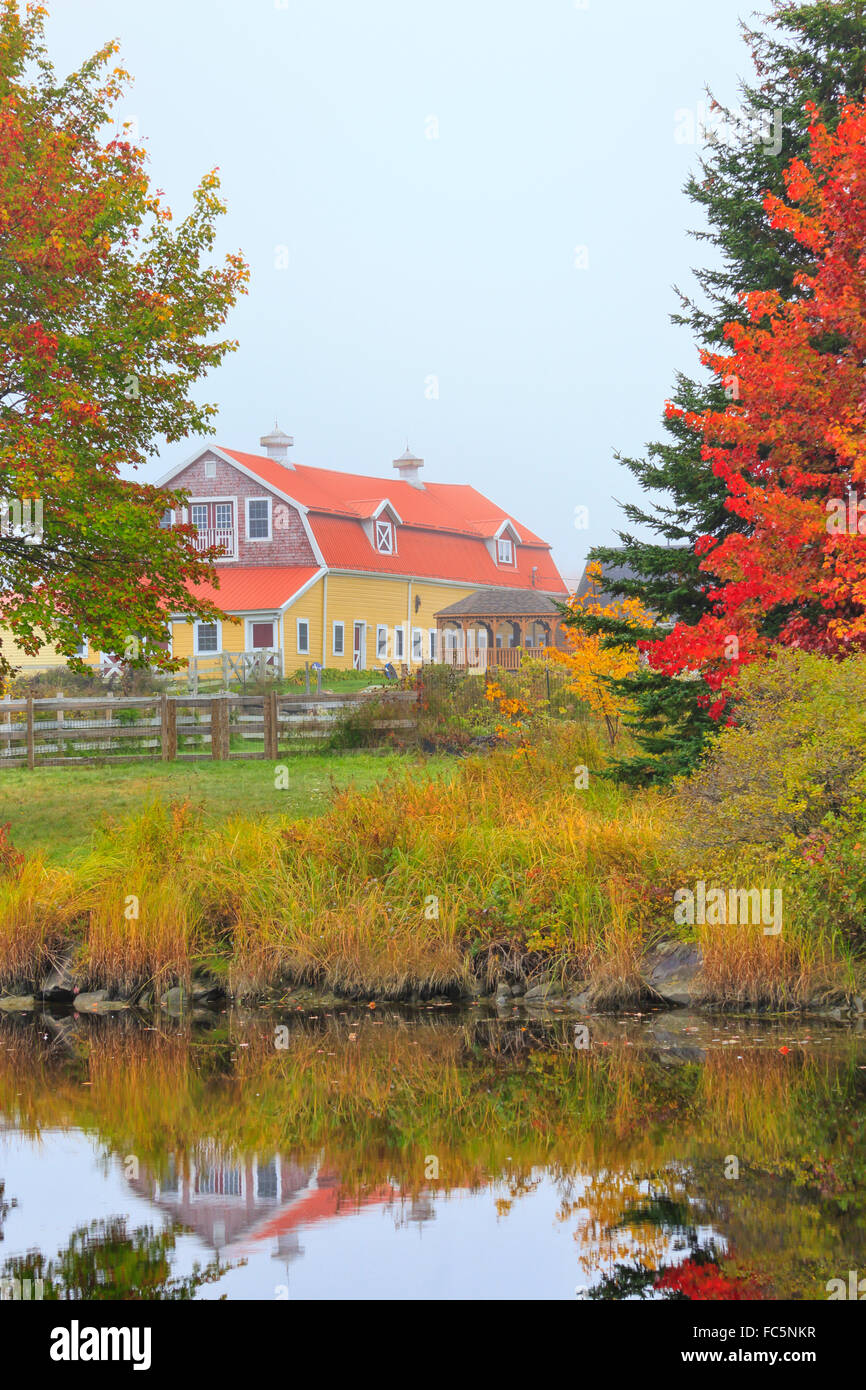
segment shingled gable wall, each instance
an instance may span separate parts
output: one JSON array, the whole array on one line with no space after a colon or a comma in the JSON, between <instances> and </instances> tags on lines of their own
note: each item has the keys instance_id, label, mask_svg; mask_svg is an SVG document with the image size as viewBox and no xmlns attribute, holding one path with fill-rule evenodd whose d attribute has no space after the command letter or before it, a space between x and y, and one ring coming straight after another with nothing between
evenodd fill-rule
<instances>
[{"instance_id":1,"label":"shingled gable wall","mask_svg":"<svg viewBox=\"0 0 866 1390\"><path fill-rule=\"evenodd\" d=\"M209 498L237 498L238 555L237 560L217 563L248 565L318 565L297 510L275 494L265 483L251 478L213 453L206 452L185 468L169 484L170 488L186 490L194 500L205 500ZM272 541L247 541L245 498L261 498L267 496L272 500ZM209 459L216 462L216 477L205 478L205 464ZM287 469L286 478L289 485L292 475ZM273 514L280 507L278 517Z\"/></svg>"}]
</instances>

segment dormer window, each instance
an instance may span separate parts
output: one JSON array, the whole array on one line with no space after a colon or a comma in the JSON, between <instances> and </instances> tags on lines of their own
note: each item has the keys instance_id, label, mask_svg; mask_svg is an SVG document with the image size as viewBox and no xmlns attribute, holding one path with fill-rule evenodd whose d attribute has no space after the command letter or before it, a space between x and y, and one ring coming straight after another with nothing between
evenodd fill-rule
<instances>
[{"instance_id":1,"label":"dormer window","mask_svg":"<svg viewBox=\"0 0 866 1390\"><path fill-rule=\"evenodd\" d=\"M499 564L509 565L513 564L513 545L512 540L508 537L503 536L498 539L497 554Z\"/></svg>"},{"instance_id":2,"label":"dormer window","mask_svg":"<svg viewBox=\"0 0 866 1390\"><path fill-rule=\"evenodd\" d=\"M376 540L376 547L380 554L394 555L394 528L392 522L388 520L376 520L375 526Z\"/></svg>"}]
</instances>

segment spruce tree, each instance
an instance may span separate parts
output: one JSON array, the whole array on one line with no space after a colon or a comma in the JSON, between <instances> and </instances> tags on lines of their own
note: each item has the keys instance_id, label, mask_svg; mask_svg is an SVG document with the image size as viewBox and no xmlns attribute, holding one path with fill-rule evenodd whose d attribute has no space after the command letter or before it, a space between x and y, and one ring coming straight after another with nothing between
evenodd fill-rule
<instances>
[{"instance_id":1,"label":"spruce tree","mask_svg":"<svg viewBox=\"0 0 866 1390\"><path fill-rule=\"evenodd\" d=\"M762 202L767 190L784 197L783 171L792 158L808 150L806 103L813 100L828 126L836 126L840 97L862 99L866 93L866 0L817 0L817 4L776 0L763 30L741 25L753 59L755 78L740 84L741 108L726 108L709 94L712 130L717 132L683 190L706 217L706 226L692 235L716 248L720 265L695 270L699 297L679 295L680 307L673 320L692 329L698 348L719 348L725 323L743 318L738 296L745 291L771 289L791 298L797 272L810 269L801 248L785 233L770 226ZM619 546L595 546L588 559L602 563L607 594L637 598L656 615L656 626L638 635L650 641L677 618L694 624L708 608L707 591L715 581L700 571L694 545L700 535L725 536L745 525L725 507L726 488L700 457L700 439L678 419L664 419L664 439L648 445L645 459L614 455L647 494L661 494L664 500L625 504L622 509L632 529L618 531ZM705 707L702 681L670 678L645 668L612 685L637 711L627 722L641 751L614 764L614 775L635 785L664 780L693 768L714 725ZM737 387L678 375L672 399L677 406L695 412L721 408ZM601 632L611 646L635 641L635 631L614 621L583 614L564 620L588 632ZM611 566L627 575L608 577Z\"/></svg>"}]
</instances>

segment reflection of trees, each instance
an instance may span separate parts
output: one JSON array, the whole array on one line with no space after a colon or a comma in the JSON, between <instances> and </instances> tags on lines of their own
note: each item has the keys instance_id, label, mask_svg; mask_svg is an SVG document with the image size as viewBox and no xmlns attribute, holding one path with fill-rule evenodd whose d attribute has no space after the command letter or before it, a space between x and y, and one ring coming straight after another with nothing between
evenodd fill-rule
<instances>
[{"instance_id":1,"label":"reflection of trees","mask_svg":"<svg viewBox=\"0 0 866 1390\"><path fill-rule=\"evenodd\" d=\"M67 1245L55 1259L47 1259L38 1251L6 1260L0 1274L4 1278L42 1280L44 1300L118 1300L189 1301L202 1285L215 1282L231 1266L220 1263L218 1255L203 1269L196 1263L190 1276L172 1276L171 1259L176 1243L176 1233L169 1229L157 1231L147 1225L128 1232L126 1218L116 1217L94 1222L73 1232Z\"/></svg>"},{"instance_id":2,"label":"reflection of trees","mask_svg":"<svg viewBox=\"0 0 866 1390\"><path fill-rule=\"evenodd\" d=\"M11 1203L5 1200L5 1182L0 1178L0 1241L4 1240L4 1223L10 1209Z\"/></svg>"}]
</instances>

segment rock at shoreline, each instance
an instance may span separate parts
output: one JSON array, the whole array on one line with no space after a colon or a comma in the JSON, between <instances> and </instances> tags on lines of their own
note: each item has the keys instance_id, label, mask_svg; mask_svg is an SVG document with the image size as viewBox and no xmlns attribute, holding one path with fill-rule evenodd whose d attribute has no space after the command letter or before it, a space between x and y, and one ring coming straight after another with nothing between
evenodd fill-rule
<instances>
[{"instance_id":1,"label":"rock at shoreline","mask_svg":"<svg viewBox=\"0 0 866 1390\"><path fill-rule=\"evenodd\" d=\"M35 1008L36 1001L34 995L10 995L0 998L0 1009L9 1012L19 1012L30 1011Z\"/></svg>"},{"instance_id":2,"label":"rock at shoreline","mask_svg":"<svg viewBox=\"0 0 866 1390\"><path fill-rule=\"evenodd\" d=\"M702 967L702 956L698 945L668 939L658 944L644 957L643 976L647 983L667 1003L687 1006L695 1002L698 995L698 981Z\"/></svg>"}]
</instances>

